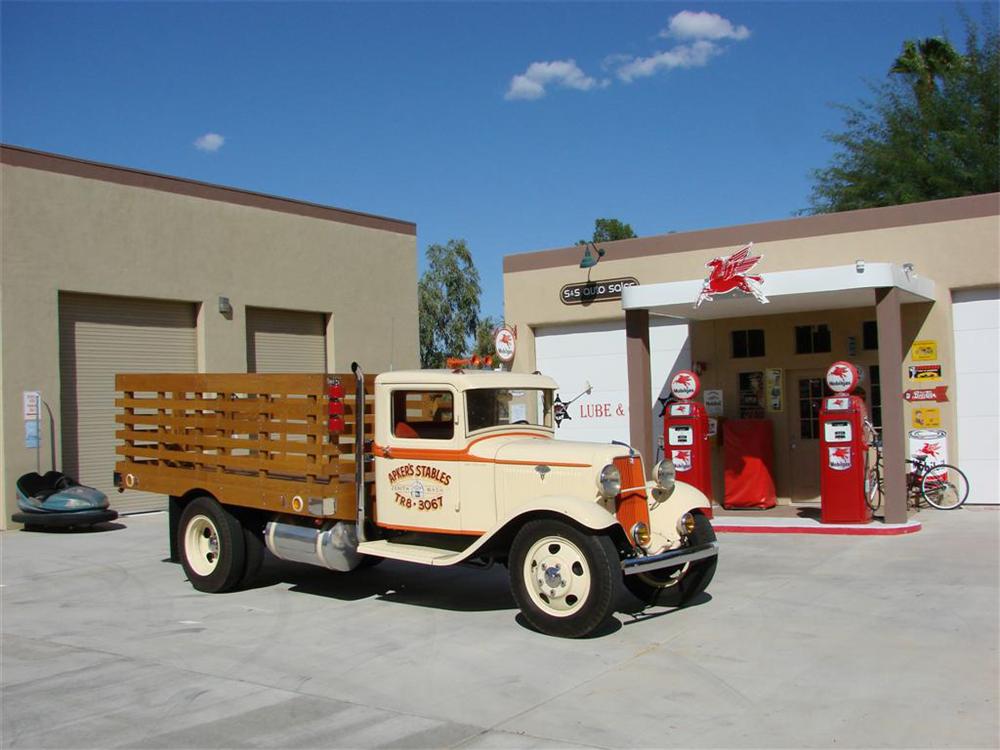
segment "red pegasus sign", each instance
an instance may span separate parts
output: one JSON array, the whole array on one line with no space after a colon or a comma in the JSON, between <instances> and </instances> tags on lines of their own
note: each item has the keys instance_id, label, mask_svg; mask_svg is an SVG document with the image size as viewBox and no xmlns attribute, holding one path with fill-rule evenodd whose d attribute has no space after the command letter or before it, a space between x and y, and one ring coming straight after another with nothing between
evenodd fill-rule
<instances>
[{"instance_id":1,"label":"red pegasus sign","mask_svg":"<svg viewBox=\"0 0 1000 750\"><path fill-rule=\"evenodd\" d=\"M752 296L760 303L765 304L769 301L762 291L763 277L758 275L747 275L762 259L763 255L752 256L750 252L753 245L752 242L728 257L712 259L705 266L711 270L703 285L695 304L696 309L704 301L711 300L717 295L722 295L736 290Z\"/></svg>"},{"instance_id":2,"label":"red pegasus sign","mask_svg":"<svg viewBox=\"0 0 1000 750\"><path fill-rule=\"evenodd\" d=\"M925 442L921 448L919 452L924 455L933 458L939 457L940 446Z\"/></svg>"}]
</instances>

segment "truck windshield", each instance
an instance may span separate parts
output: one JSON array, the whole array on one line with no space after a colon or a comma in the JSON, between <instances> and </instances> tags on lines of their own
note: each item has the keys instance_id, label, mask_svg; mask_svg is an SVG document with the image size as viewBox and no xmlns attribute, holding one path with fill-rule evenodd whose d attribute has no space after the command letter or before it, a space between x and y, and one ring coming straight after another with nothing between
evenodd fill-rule
<instances>
[{"instance_id":1,"label":"truck windshield","mask_svg":"<svg viewBox=\"0 0 1000 750\"><path fill-rule=\"evenodd\" d=\"M486 388L466 391L466 409L469 432L498 426L517 425L531 425L551 428L553 393L551 389L506 389Z\"/></svg>"}]
</instances>

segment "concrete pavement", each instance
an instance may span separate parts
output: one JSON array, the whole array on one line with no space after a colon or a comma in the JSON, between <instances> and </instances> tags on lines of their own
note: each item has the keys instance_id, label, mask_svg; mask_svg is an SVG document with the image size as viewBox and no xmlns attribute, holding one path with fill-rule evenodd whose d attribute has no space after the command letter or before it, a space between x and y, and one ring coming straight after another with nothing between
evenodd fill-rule
<instances>
[{"instance_id":1,"label":"concrete pavement","mask_svg":"<svg viewBox=\"0 0 1000 750\"><path fill-rule=\"evenodd\" d=\"M895 537L723 534L719 570L707 596L685 610L654 609L639 613L626 594L616 623L595 638L573 641L543 637L522 624L507 588L506 570L432 569L390 562L345 576L269 559L257 589L222 595L199 594L189 586L180 567L167 561L166 515L128 517L111 530L88 533L5 532L2 536L2 747L144 747L667 748L998 747L1000 511L970 508L951 512L923 511L921 533Z\"/></svg>"}]
</instances>

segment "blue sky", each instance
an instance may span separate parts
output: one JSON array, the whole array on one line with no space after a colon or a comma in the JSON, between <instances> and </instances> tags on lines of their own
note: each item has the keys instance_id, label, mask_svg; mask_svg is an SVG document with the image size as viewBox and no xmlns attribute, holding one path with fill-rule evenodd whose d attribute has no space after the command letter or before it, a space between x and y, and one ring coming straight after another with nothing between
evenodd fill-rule
<instances>
[{"instance_id":1,"label":"blue sky","mask_svg":"<svg viewBox=\"0 0 1000 750\"><path fill-rule=\"evenodd\" d=\"M808 205L811 169L825 165L833 151L822 135L841 129L841 114L832 105L868 97L867 82L881 82L904 39L947 34L960 46L964 36L959 4L934 2L656 3L1 3L2 73L0 139L12 144L415 221L422 264L426 245L464 237L472 248L483 282L482 314L502 314L502 255L569 245L590 235L597 217L617 217L642 236L785 218Z\"/></svg>"}]
</instances>

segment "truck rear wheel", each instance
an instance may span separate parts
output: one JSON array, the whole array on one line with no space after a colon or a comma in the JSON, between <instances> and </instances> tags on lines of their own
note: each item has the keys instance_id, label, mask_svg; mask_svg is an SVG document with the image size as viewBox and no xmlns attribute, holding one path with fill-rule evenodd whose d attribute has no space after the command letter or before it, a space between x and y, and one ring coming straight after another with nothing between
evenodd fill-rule
<instances>
[{"instance_id":1,"label":"truck rear wheel","mask_svg":"<svg viewBox=\"0 0 1000 750\"><path fill-rule=\"evenodd\" d=\"M624 576L625 584L632 594L647 604L678 607L684 605L692 598L706 589L714 576L717 564L717 555L680 566L665 568L647 573L638 573ZM716 535L708 518L701 514L694 514L695 528L688 538L688 544L692 546L708 543L716 540Z\"/></svg>"},{"instance_id":2,"label":"truck rear wheel","mask_svg":"<svg viewBox=\"0 0 1000 750\"><path fill-rule=\"evenodd\" d=\"M243 528L238 519L222 505L210 497L199 497L188 503L180 517L178 533L181 562L191 584L197 590L212 593L226 592L237 587L244 575L246 568L246 544Z\"/></svg>"},{"instance_id":3,"label":"truck rear wheel","mask_svg":"<svg viewBox=\"0 0 1000 750\"><path fill-rule=\"evenodd\" d=\"M586 533L564 522L553 520L536 520L525 524L514 539L510 555L510 570L512 593L523 615L534 628L545 634L564 637L580 637L590 634L611 616L616 582L620 576L620 560L614 544L606 535Z\"/></svg>"}]
</instances>

